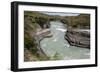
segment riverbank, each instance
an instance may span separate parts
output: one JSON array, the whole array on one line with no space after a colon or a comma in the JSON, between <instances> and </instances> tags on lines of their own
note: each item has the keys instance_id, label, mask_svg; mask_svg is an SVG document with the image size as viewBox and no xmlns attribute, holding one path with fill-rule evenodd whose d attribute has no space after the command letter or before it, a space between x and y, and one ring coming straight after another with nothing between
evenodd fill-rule
<instances>
[{"instance_id":1,"label":"riverbank","mask_svg":"<svg viewBox=\"0 0 100 73\"><path fill-rule=\"evenodd\" d=\"M84 48L90 49L90 32L88 31L84 31L72 29L71 30L67 30L65 35L65 39L68 41L70 45Z\"/></svg>"}]
</instances>

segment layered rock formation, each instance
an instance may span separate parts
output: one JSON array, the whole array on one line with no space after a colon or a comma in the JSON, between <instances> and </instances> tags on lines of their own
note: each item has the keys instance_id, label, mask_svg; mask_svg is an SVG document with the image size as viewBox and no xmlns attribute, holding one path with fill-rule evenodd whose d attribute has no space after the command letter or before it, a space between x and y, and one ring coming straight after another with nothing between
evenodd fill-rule
<instances>
[{"instance_id":1,"label":"layered rock formation","mask_svg":"<svg viewBox=\"0 0 100 73\"><path fill-rule=\"evenodd\" d=\"M70 30L66 31L65 39L69 42L70 45L79 47L86 48L90 49L90 32L88 31L83 31L79 30L81 31L77 30Z\"/></svg>"}]
</instances>

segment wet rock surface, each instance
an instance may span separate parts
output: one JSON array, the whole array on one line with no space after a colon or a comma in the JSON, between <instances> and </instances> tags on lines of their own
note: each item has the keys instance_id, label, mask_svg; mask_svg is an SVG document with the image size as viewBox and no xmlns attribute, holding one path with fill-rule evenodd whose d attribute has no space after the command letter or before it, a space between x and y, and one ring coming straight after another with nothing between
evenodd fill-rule
<instances>
[{"instance_id":1,"label":"wet rock surface","mask_svg":"<svg viewBox=\"0 0 100 73\"><path fill-rule=\"evenodd\" d=\"M67 30L65 35L65 39L69 42L70 45L79 47L86 48L90 49L90 32L88 31L74 30L75 29L71 30Z\"/></svg>"}]
</instances>

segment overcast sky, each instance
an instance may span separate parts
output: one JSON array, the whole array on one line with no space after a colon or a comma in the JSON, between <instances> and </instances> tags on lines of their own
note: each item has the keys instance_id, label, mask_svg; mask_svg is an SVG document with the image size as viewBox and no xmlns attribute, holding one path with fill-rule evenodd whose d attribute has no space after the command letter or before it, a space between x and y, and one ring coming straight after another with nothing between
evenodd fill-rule
<instances>
[{"instance_id":1,"label":"overcast sky","mask_svg":"<svg viewBox=\"0 0 100 73\"><path fill-rule=\"evenodd\" d=\"M42 13L49 15L53 15L66 16L78 16L80 14L76 13L69 13L57 12L39 12Z\"/></svg>"}]
</instances>

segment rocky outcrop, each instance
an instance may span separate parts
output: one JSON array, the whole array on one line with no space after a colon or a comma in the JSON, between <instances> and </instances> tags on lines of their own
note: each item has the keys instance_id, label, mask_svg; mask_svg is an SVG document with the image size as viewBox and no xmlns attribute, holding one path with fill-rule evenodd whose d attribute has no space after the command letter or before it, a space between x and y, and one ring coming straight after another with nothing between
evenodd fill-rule
<instances>
[{"instance_id":1,"label":"rocky outcrop","mask_svg":"<svg viewBox=\"0 0 100 73\"><path fill-rule=\"evenodd\" d=\"M90 49L90 32L89 31L85 31L73 30L68 30L67 32L66 30L65 38L69 43L70 45L80 47L86 48Z\"/></svg>"},{"instance_id":2,"label":"rocky outcrop","mask_svg":"<svg viewBox=\"0 0 100 73\"><path fill-rule=\"evenodd\" d=\"M48 21L43 24L39 24L42 29L45 29L50 28L50 22Z\"/></svg>"},{"instance_id":3,"label":"rocky outcrop","mask_svg":"<svg viewBox=\"0 0 100 73\"><path fill-rule=\"evenodd\" d=\"M37 37L40 42L43 38L47 37L51 37L52 35L50 29L42 29L38 31L37 30L36 35Z\"/></svg>"},{"instance_id":4,"label":"rocky outcrop","mask_svg":"<svg viewBox=\"0 0 100 73\"><path fill-rule=\"evenodd\" d=\"M40 41L45 38L53 36L52 35L52 34L50 30L51 29L40 29L38 30L37 30L35 35L34 36L34 37L36 40L37 45L38 53L42 55L46 55L42 49L41 48Z\"/></svg>"}]
</instances>

